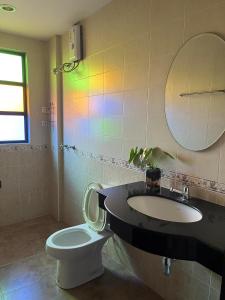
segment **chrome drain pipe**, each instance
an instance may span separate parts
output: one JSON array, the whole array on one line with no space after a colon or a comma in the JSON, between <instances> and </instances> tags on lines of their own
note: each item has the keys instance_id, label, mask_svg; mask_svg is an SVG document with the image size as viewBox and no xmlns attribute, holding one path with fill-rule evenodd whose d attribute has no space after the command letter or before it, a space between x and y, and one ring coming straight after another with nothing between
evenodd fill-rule
<instances>
[{"instance_id":1,"label":"chrome drain pipe","mask_svg":"<svg viewBox=\"0 0 225 300\"><path fill-rule=\"evenodd\" d=\"M171 275L172 263L172 259L167 257L163 257L162 261L163 265L163 271L165 276L169 276Z\"/></svg>"}]
</instances>

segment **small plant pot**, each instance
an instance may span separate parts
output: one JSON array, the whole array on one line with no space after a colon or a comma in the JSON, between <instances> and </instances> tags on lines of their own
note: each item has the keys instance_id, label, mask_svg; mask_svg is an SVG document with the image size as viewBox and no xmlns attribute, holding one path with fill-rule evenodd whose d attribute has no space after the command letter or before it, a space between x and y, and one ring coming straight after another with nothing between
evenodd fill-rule
<instances>
[{"instance_id":1,"label":"small plant pot","mask_svg":"<svg viewBox=\"0 0 225 300\"><path fill-rule=\"evenodd\" d=\"M146 189L151 192L156 193L158 193L160 190L161 171L159 168L158 168L150 168L146 170Z\"/></svg>"}]
</instances>

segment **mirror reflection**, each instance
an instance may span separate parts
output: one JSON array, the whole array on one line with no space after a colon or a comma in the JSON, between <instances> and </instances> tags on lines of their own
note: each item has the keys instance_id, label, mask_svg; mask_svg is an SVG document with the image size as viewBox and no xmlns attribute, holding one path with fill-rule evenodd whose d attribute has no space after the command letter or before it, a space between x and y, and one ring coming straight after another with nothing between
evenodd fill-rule
<instances>
[{"instance_id":1,"label":"mirror reflection","mask_svg":"<svg viewBox=\"0 0 225 300\"><path fill-rule=\"evenodd\" d=\"M165 109L168 126L173 136L179 144L188 149L196 151L206 149L218 140L225 130L225 41L215 34L209 33L205 33L194 37L187 42L179 51L170 69L166 85L165 100Z\"/></svg>"}]
</instances>

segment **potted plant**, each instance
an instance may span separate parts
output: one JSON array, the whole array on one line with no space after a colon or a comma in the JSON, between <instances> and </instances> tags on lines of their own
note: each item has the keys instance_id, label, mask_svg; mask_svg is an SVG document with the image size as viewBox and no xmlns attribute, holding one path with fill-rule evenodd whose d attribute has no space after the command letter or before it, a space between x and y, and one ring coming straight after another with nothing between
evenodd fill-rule
<instances>
[{"instance_id":1,"label":"potted plant","mask_svg":"<svg viewBox=\"0 0 225 300\"><path fill-rule=\"evenodd\" d=\"M159 167L157 167L157 163L161 160L168 159L166 158L174 159L174 156L173 156L167 152L163 151L160 147L148 148L142 148L134 147L136 148L132 148L130 152L129 163L133 163L133 165L141 169L146 172L146 188L152 192L159 192L160 188L161 171Z\"/></svg>"}]
</instances>

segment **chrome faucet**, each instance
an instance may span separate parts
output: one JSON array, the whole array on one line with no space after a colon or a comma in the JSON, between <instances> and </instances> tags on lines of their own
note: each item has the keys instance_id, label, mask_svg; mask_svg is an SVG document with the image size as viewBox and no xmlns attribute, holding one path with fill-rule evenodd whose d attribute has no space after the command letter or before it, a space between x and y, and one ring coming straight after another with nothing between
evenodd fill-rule
<instances>
[{"instance_id":1,"label":"chrome faucet","mask_svg":"<svg viewBox=\"0 0 225 300\"><path fill-rule=\"evenodd\" d=\"M175 192L181 195L180 199L183 203L184 202L189 200L189 187L187 185L183 185L182 190L178 190L172 187L170 189L171 192Z\"/></svg>"},{"instance_id":2,"label":"chrome faucet","mask_svg":"<svg viewBox=\"0 0 225 300\"><path fill-rule=\"evenodd\" d=\"M189 199L189 187L185 185L184 184L182 191L182 198L186 201L190 200Z\"/></svg>"}]
</instances>

